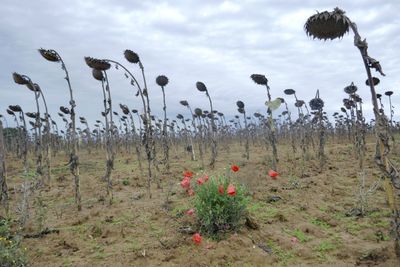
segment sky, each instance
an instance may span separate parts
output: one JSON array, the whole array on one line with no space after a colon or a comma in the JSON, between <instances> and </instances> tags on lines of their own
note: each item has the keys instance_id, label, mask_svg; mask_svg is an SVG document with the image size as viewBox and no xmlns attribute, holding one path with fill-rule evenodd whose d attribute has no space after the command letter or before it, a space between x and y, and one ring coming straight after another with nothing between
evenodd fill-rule
<instances>
[{"instance_id":1,"label":"sky","mask_svg":"<svg viewBox=\"0 0 400 267\"><path fill-rule=\"evenodd\" d=\"M345 95L343 88L353 82L359 87L358 93L363 99L366 116L372 119L372 108L369 88L365 85L366 75L359 51L353 44L353 36L351 32L339 40L325 41L314 40L306 35L303 27L308 17L319 11L332 10L337 6L346 11L347 16L356 23L362 38L366 38L369 45L369 55L380 62L387 77L382 77L373 70L373 75L381 79L376 92L394 91L392 98L396 121L400 120L400 48L400 19L398 15L400 0L355 0L351 1L307 0L302 1L262 0L219 1L215 0L158 1L114 0L69 0L61 1L39 0L2 0L0 22L0 114L5 115L8 105L20 105L24 111L35 112L34 94L26 88L13 82L12 73L17 72L28 76L41 87L49 106L49 112L57 122L61 122L57 114L60 106L68 106L69 92L60 64L47 61L40 56L37 49L42 48L55 50L61 55L68 69L77 105L77 115L85 117L91 125L99 118L103 107L101 84L92 77L91 71L84 61L85 56L115 60L126 66L140 82L141 76L138 66L125 60L123 53L126 48L138 53L144 66L150 94L150 102L153 114L162 118L162 90L155 82L157 75L166 75L170 80L165 89L168 117L175 117L178 112L188 117L189 111L179 104L179 100L187 100L192 108L209 109L208 100L204 93L197 91L195 85L198 80L204 82L213 100L214 108L229 117L237 114L236 101L243 100L248 115L257 112L266 113L266 88L253 83L249 76L254 73L264 74L268 78L272 98L284 97L294 113L294 97L284 95L283 90L289 88L295 89L298 98L310 102L319 88L320 96L325 102L325 111L330 115L339 110ZM119 102L128 105L130 109L142 110L141 101L121 70L113 68L108 71L114 110L120 113ZM13 119L6 115L10 125ZM389 106L385 96L384 105ZM283 112L282 107L276 114Z\"/></svg>"}]
</instances>

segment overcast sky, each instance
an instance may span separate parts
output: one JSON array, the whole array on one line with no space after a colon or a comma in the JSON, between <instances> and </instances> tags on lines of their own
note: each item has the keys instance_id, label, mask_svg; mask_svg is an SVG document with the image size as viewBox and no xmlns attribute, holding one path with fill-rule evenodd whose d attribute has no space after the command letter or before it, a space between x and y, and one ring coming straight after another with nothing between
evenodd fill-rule
<instances>
[{"instance_id":1,"label":"overcast sky","mask_svg":"<svg viewBox=\"0 0 400 267\"><path fill-rule=\"evenodd\" d=\"M396 108L400 105L400 16L400 0L364 0L342 1L318 0L292 1L270 0L213 1L209 0L164 1L104 0L67 0L63 1L35 0L2 0L0 8L0 114L4 115L8 104L18 104L26 111L35 111L34 96L28 89L13 82L11 74L15 71L29 76L32 80L40 85L46 97L53 118L58 118L56 113L61 105L68 106L69 94L60 64L46 61L37 53L38 48L54 49L61 55L68 68L77 104L77 115L86 117L91 125L99 118L102 107L102 93L100 83L92 78L91 71L84 62L84 56L113 59L128 67L141 80L138 67L126 61L123 56L123 51L128 48L138 53L144 65L149 87L152 111L159 117L162 113L162 90L155 84L155 78L162 73L171 80L166 88L168 114L175 117L177 113L188 114L178 101L186 99L193 108L209 109L207 97L195 89L195 82L200 81L205 83L214 102L215 109L229 115L237 114L235 102L242 99L248 113L265 112L266 89L253 83L249 76L254 73L265 74L269 80L272 97L284 97L292 107L294 99L283 94L283 89L294 88L299 98L308 102L319 88L328 115L340 109L345 94L342 89L353 81L358 86L369 117L371 116L370 93L365 84L366 76L359 52L354 46L352 33L339 40L323 42L306 37L303 26L308 17L317 11L331 10L337 6L345 10L348 17L357 23L361 37L367 38L370 56L380 61L386 76L381 78L374 70L373 74L382 80L376 91L382 93L388 90L394 90L393 103ZM122 103L141 111L141 102L122 71L113 69L109 73L114 109L121 113L117 104ZM400 120L400 107L395 112L395 120Z\"/></svg>"}]
</instances>

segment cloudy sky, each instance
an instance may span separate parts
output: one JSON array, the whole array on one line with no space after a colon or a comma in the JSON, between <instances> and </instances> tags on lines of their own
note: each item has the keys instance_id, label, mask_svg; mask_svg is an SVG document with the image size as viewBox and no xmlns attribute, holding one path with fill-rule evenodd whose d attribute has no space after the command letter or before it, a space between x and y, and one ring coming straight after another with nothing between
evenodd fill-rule
<instances>
[{"instance_id":1,"label":"cloudy sky","mask_svg":"<svg viewBox=\"0 0 400 267\"><path fill-rule=\"evenodd\" d=\"M20 104L25 111L35 111L34 96L28 89L14 83L11 75L14 71L27 75L42 88L48 102L50 114L56 117L60 105L68 105L69 94L60 65L44 60L36 50L41 47L58 51L68 67L77 104L78 115L86 117L91 124L100 117L102 106L102 92L99 82L93 79L90 70L83 61L84 56L113 59L127 66L141 81L138 66L128 63L123 56L123 51L128 48L138 53L144 65L150 92L152 111L160 117L162 110L162 93L154 81L157 76L164 73L171 81L166 87L168 114L175 117L177 113L188 114L183 106L179 105L180 100L186 99L193 108L198 107L208 110L208 101L204 94L196 90L195 83L200 80L205 83L214 101L215 109L229 115L237 114L235 102L240 99L245 103L248 113L265 112L266 89L253 83L249 77L253 73L265 74L269 80L273 98L284 97L283 90L287 88L295 89L299 98L309 101L318 89L329 114L338 111L345 95L342 89L353 81L359 88L359 94L363 97L366 109L371 117L370 93L365 84L366 76L359 52L353 45L353 34L346 35L343 39L326 42L311 39L305 35L303 26L308 17L318 11L331 10L337 6L345 10L350 18L357 23L360 35L368 41L370 55L380 61L386 76L381 78L377 72L372 73L382 80L376 91L382 93L388 90L394 90L393 103L396 108L395 119L400 121L400 49L400 19L398 15L400 0L357 0L349 1L307 0L303 1L259 0L218 1L214 0L159 1L113 0L69 0L61 1L39 0L2 0L0 8L0 113L4 115L8 104ZM141 111L141 102L121 70L109 70L109 76L114 108L121 102ZM289 105L293 106L294 98L285 96Z\"/></svg>"}]
</instances>

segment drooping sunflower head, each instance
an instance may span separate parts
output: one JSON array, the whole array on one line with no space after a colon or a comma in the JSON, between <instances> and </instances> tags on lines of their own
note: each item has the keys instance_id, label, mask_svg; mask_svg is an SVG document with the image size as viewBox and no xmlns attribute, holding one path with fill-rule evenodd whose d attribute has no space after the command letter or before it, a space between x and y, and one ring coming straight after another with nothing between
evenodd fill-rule
<instances>
[{"instance_id":1,"label":"drooping sunflower head","mask_svg":"<svg viewBox=\"0 0 400 267\"><path fill-rule=\"evenodd\" d=\"M201 92L206 92L207 90L207 88L203 82L198 81L197 83L196 81L196 88Z\"/></svg>"},{"instance_id":2,"label":"drooping sunflower head","mask_svg":"<svg viewBox=\"0 0 400 267\"><path fill-rule=\"evenodd\" d=\"M236 102L237 107L240 109L244 109L244 105L245 107L244 103L245 102L243 102L239 100L239 101Z\"/></svg>"},{"instance_id":3,"label":"drooping sunflower head","mask_svg":"<svg viewBox=\"0 0 400 267\"><path fill-rule=\"evenodd\" d=\"M22 108L18 105L10 105L9 108L11 111L16 112L22 112Z\"/></svg>"},{"instance_id":4,"label":"drooping sunflower head","mask_svg":"<svg viewBox=\"0 0 400 267\"><path fill-rule=\"evenodd\" d=\"M92 58L93 57L86 57L84 58L87 65L91 68L104 71L110 69L111 66L110 63L104 60Z\"/></svg>"},{"instance_id":5,"label":"drooping sunflower head","mask_svg":"<svg viewBox=\"0 0 400 267\"><path fill-rule=\"evenodd\" d=\"M96 69L92 69L92 75L96 80L101 81L104 79L103 71Z\"/></svg>"},{"instance_id":6,"label":"drooping sunflower head","mask_svg":"<svg viewBox=\"0 0 400 267\"><path fill-rule=\"evenodd\" d=\"M128 49L124 51L124 55L127 61L130 61L128 62L136 64L140 62L140 60L139 55L131 50L128 50Z\"/></svg>"},{"instance_id":7,"label":"drooping sunflower head","mask_svg":"<svg viewBox=\"0 0 400 267\"><path fill-rule=\"evenodd\" d=\"M262 85L266 85L268 84L268 80L265 75L259 74L253 74L249 77L257 84Z\"/></svg>"},{"instance_id":8,"label":"drooping sunflower head","mask_svg":"<svg viewBox=\"0 0 400 267\"><path fill-rule=\"evenodd\" d=\"M385 94L386 96L390 96L393 95L393 91L386 91Z\"/></svg>"},{"instance_id":9,"label":"drooping sunflower head","mask_svg":"<svg viewBox=\"0 0 400 267\"><path fill-rule=\"evenodd\" d=\"M349 95L353 94L358 90L357 86L355 86L353 82L350 85L345 87L344 89L345 93L349 94Z\"/></svg>"},{"instance_id":10,"label":"drooping sunflower head","mask_svg":"<svg viewBox=\"0 0 400 267\"><path fill-rule=\"evenodd\" d=\"M304 26L305 31L308 36L322 40L330 39L331 40L343 37L349 30L351 22L349 18L346 16L344 11L336 7L332 12L325 11L320 13L315 14L308 18Z\"/></svg>"},{"instance_id":11,"label":"drooping sunflower head","mask_svg":"<svg viewBox=\"0 0 400 267\"><path fill-rule=\"evenodd\" d=\"M188 101L184 100L182 100L181 99L180 104L186 107L190 105L189 104Z\"/></svg>"},{"instance_id":12,"label":"drooping sunflower head","mask_svg":"<svg viewBox=\"0 0 400 267\"><path fill-rule=\"evenodd\" d=\"M14 82L18 84L25 85L29 83L29 81L22 75L18 73L15 72L12 74Z\"/></svg>"},{"instance_id":13,"label":"drooping sunflower head","mask_svg":"<svg viewBox=\"0 0 400 267\"><path fill-rule=\"evenodd\" d=\"M324 101L321 99L319 98L316 98L312 99L309 103L309 104L312 110L322 110L322 109L324 105Z\"/></svg>"},{"instance_id":14,"label":"drooping sunflower head","mask_svg":"<svg viewBox=\"0 0 400 267\"><path fill-rule=\"evenodd\" d=\"M47 60L53 62L58 62L60 60L57 54L54 50L48 50L41 48L37 50L39 51L39 53Z\"/></svg>"},{"instance_id":15,"label":"drooping sunflower head","mask_svg":"<svg viewBox=\"0 0 400 267\"><path fill-rule=\"evenodd\" d=\"M167 85L169 80L168 79L165 75L161 75L156 78L156 82L159 86L163 87Z\"/></svg>"}]
</instances>

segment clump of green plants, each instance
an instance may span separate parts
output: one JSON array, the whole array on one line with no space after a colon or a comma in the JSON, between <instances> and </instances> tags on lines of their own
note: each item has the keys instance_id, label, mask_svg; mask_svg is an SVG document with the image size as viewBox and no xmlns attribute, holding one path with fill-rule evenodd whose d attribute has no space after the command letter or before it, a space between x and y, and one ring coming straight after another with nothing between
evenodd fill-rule
<instances>
[{"instance_id":1,"label":"clump of green plants","mask_svg":"<svg viewBox=\"0 0 400 267\"><path fill-rule=\"evenodd\" d=\"M5 219L0 219L0 260L1 266L8 267L19 267L28 266L27 258L24 251L20 247L20 242L17 238L13 238L10 227L10 222Z\"/></svg>"},{"instance_id":2,"label":"clump of green plants","mask_svg":"<svg viewBox=\"0 0 400 267\"><path fill-rule=\"evenodd\" d=\"M243 224L247 212L246 208L248 200L244 186L234 183L225 177L219 177L217 178L210 178L207 182L203 179L199 179L195 192L194 204L200 231L216 239L220 239L227 233L239 229Z\"/></svg>"}]
</instances>

